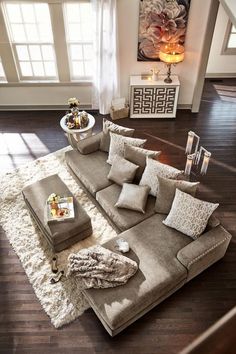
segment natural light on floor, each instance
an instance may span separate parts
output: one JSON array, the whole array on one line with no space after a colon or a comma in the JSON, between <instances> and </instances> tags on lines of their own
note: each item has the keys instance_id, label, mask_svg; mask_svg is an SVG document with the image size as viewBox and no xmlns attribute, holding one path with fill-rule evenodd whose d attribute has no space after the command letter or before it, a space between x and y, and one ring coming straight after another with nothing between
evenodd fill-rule
<instances>
[{"instance_id":1,"label":"natural light on floor","mask_svg":"<svg viewBox=\"0 0 236 354\"><path fill-rule=\"evenodd\" d=\"M1 166L4 166L4 171L2 171L2 167L0 172L6 172L6 170L11 170L12 168L16 168L41 156L48 154L49 150L36 134L32 133L0 133L0 154Z\"/></svg>"},{"instance_id":2,"label":"natural light on floor","mask_svg":"<svg viewBox=\"0 0 236 354\"><path fill-rule=\"evenodd\" d=\"M213 86L218 94L221 100L224 101L229 102L236 103L236 86L224 85L213 85Z\"/></svg>"}]
</instances>

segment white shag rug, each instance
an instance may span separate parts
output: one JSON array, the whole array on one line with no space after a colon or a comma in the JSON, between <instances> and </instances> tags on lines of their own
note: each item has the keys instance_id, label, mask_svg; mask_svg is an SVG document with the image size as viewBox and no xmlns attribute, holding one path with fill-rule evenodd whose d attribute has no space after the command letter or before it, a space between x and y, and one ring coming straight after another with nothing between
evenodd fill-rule
<instances>
[{"instance_id":1,"label":"white shag rug","mask_svg":"<svg viewBox=\"0 0 236 354\"><path fill-rule=\"evenodd\" d=\"M30 216L29 212L24 202L21 192L24 187L41 179L53 174L58 174L84 208L90 217L92 222L93 232L91 236L58 254L58 260L59 268L66 271L68 256L72 253L78 252L79 250L96 244L100 244L116 236L116 232L114 230L81 188L71 176L67 169L64 157L65 151L70 150L70 146L56 152L34 161L21 168L0 176L0 223L6 235L19 258L31 284L44 310L50 318L53 325L57 328L74 320L84 312L89 306L82 294L80 290L76 279L63 277L62 281L53 285L50 282L50 278L54 275L51 271L51 261L53 254L48 244L44 239L40 231Z\"/></svg>"}]
</instances>

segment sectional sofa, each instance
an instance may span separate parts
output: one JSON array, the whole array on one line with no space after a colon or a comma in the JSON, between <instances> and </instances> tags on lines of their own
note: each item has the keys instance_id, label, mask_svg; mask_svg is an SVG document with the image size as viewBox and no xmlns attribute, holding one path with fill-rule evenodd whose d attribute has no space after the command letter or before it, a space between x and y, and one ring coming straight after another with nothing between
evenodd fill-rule
<instances>
[{"instance_id":1,"label":"sectional sofa","mask_svg":"<svg viewBox=\"0 0 236 354\"><path fill-rule=\"evenodd\" d=\"M155 203L155 198L149 194L145 213L115 207L118 198L122 187L113 182L107 178L111 167L106 161L108 154L100 149L100 142L103 132L79 142L78 149L66 152L66 158L67 164L73 176L84 189L100 210L119 233L117 237L121 237L129 242L130 250L126 255L137 262L139 266L138 272L130 279L126 285L115 288L101 289L92 289L84 290L84 295L109 334L113 337L146 313L208 267L223 257L229 244L231 236L221 225L215 217L211 217L203 234L195 240L178 231L163 224L162 222L166 215L156 213L154 209ZM116 239L113 239L102 246L117 252L115 245Z\"/></svg>"}]
</instances>

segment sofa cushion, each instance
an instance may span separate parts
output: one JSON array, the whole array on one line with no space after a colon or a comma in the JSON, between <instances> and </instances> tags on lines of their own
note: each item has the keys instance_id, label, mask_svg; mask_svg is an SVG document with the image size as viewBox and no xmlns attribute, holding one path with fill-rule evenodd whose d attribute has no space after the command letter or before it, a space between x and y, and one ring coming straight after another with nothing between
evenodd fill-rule
<instances>
[{"instance_id":1,"label":"sofa cushion","mask_svg":"<svg viewBox=\"0 0 236 354\"><path fill-rule=\"evenodd\" d=\"M121 135L131 137L134 135L134 129L129 128L118 125L104 118L103 121L103 131L100 143L100 150L106 152L110 151L109 150L110 142L110 132L113 132L119 135Z\"/></svg>"},{"instance_id":2,"label":"sofa cushion","mask_svg":"<svg viewBox=\"0 0 236 354\"><path fill-rule=\"evenodd\" d=\"M152 158L155 158L161 154L161 151L156 151L145 149L138 147L127 145L125 143L124 158L128 160L139 166L139 168L136 174L135 179L139 182L146 166L146 157L148 156Z\"/></svg>"},{"instance_id":3,"label":"sofa cushion","mask_svg":"<svg viewBox=\"0 0 236 354\"><path fill-rule=\"evenodd\" d=\"M103 245L115 252L116 239L121 237L129 242L131 251L125 255L139 263L139 269L135 275L123 286L112 289L89 289L84 292L86 297L94 310L108 330L110 329L110 333L115 334L138 318L154 305L160 302L183 284L187 277L187 270L176 258L178 251L191 242L190 238L175 230L169 228L162 224L163 215L155 214L155 215L119 235L114 239Z\"/></svg>"},{"instance_id":4,"label":"sofa cushion","mask_svg":"<svg viewBox=\"0 0 236 354\"><path fill-rule=\"evenodd\" d=\"M96 193L96 198L99 203L110 218L118 228L122 231L126 230L131 227L137 224L154 214L155 197L149 196L147 201L145 214L136 211L125 209L121 209L114 206L118 200L122 187L116 184L114 184Z\"/></svg>"},{"instance_id":5,"label":"sofa cushion","mask_svg":"<svg viewBox=\"0 0 236 354\"><path fill-rule=\"evenodd\" d=\"M198 238L202 234L206 227L209 219L214 210L220 205L200 200L191 196L188 194L176 189L175 197L169 214L163 222L164 224L177 230L189 236L194 239Z\"/></svg>"},{"instance_id":6,"label":"sofa cushion","mask_svg":"<svg viewBox=\"0 0 236 354\"><path fill-rule=\"evenodd\" d=\"M146 159L146 166L140 182L140 185L148 185L151 189L150 194L154 196L156 196L158 191L159 183L157 177L158 176L164 177L166 178L177 179L182 173L183 172L169 165L162 163L151 158L147 156Z\"/></svg>"},{"instance_id":7,"label":"sofa cushion","mask_svg":"<svg viewBox=\"0 0 236 354\"><path fill-rule=\"evenodd\" d=\"M97 151L93 153L87 155L83 155L79 153L79 152L75 150L70 151L66 152L65 157L67 163L72 170L79 179L89 191L93 196L98 191L112 184L112 182L108 180L107 176L110 170L110 166L106 162L107 154L101 151ZM96 174L91 172L96 171Z\"/></svg>"},{"instance_id":8,"label":"sofa cushion","mask_svg":"<svg viewBox=\"0 0 236 354\"><path fill-rule=\"evenodd\" d=\"M120 185L123 185L123 183L131 183L133 180L137 170L139 167L133 163L119 156L116 156L114 160L113 164L108 175L108 179Z\"/></svg>"},{"instance_id":9,"label":"sofa cushion","mask_svg":"<svg viewBox=\"0 0 236 354\"><path fill-rule=\"evenodd\" d=\"M135 210L141 212L141 213L145 213L145 209L150 189L148 186L140 186L135 184L125 183L124 183L118 200L115 206L119 208L123 208L131 210Z\"/></svg>"},{"instance_id":10,"label":"sofa cushion","mask_svg":"<svg viewBox=\"0 0 236 354\"><path fill-rule=\"evenodd\" d=\"M123 157L124 157L125 145L129 145L141 147L146 143L146 140L137 138L126 137L112 133L110 133L111 140L109 152L107 162L108 163L112 165L115 157L117 155Z\"/></svg>"},{"instance_id":11,"label":"sofa cushion","mask_svg":"<svg viewBox=\"0 0 236 354\"><path fill-rule=\"evenodd\" d=\"M180 190L193 196L195 196L196 191L199 184L199 182L191 182L180 180L174 180L158 176L158 180L159 184L157 194L155 209L156 212L164 214L168 214L171 208L175 195L176 187Z\"/></svg>"}]
</instances>

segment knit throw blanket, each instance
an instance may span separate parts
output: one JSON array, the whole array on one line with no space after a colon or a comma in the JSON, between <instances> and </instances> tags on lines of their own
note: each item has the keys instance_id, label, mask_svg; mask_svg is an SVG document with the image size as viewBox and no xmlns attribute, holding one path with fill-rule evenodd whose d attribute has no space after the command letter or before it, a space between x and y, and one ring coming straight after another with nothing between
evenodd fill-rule
<instances>
[{"instance_id":1,"label":"knit throw blanket","mask_svg":"<svg viewBox=\"0 0 236 354\"><path fill-rule=\"evenodd\" d=\"M122 255L113 252L101 246L97 245L86 249L83 249L76 254L71 254L68 258L68 276L74 275L81 280L82 288L86 289L91 288L106 288L119 286L125 284L131 276L132 277L136 272L138 267L136 262Z\"/></svg>"}]
</instances>

